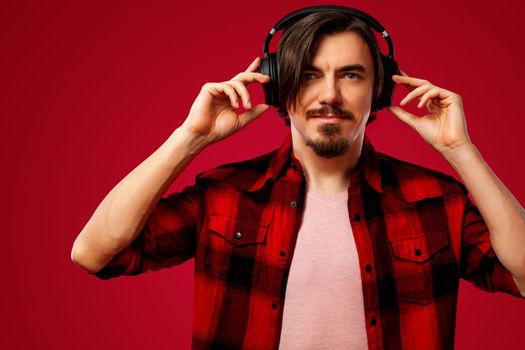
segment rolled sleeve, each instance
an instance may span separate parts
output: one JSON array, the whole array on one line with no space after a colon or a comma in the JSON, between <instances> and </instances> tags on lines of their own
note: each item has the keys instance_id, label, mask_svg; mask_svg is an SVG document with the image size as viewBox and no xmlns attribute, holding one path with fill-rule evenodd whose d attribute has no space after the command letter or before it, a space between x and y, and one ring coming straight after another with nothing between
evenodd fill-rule
<instances>
[{"instance_id":1,"label":"rolled sleeve","mask_svg":"<svg viewBox=\"0 0 525 350\"><path fill-rule=\"evenodd\" d=\"M102 279L108 279L123 275L136 275L147 271L158 270L180 264L194 257L196 246L196 226L198 206L197 186L193 185L185 188L182 192L172 193L168 197L160 199L148 218L143 228L131 244L115 255L103 269L92 274Z\"/></svg>"},{"instance_id":2,"label":"rolled sleeve","mask_svg":"<svg viewBox=\"0 0 525 350\"><path fill-rule=\"evenodd\" d=\"M461 263L461 277L471 282L479 289L490 292L495 292L500 291L518 297L523 298L514 280L512 275L502 264L495 253L490 240L490 233L477 207L476 207L467 196L463 224L462 254Z\"/></svg>"}]
</instances>

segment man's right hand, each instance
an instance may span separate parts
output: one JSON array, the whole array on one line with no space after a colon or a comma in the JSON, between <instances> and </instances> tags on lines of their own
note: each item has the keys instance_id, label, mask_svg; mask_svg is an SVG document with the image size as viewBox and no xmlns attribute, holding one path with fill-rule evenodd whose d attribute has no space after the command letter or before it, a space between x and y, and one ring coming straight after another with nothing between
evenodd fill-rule
<instances>
[{"instance_id":1,"label":"man's right hand","mask_svg":"<svg viewBox=\"0 0 525 350\"><path fill-rule=\"evenodd\" d=\"M260 58L256 58L245 71L238 74L229 81L218 83L206 83L202 88L199 94L191 107L189 115L180 128L182 130L194 139L198 140L198 144L203 148L211 143L216 142L236 132L255 119L270 107L265 104L259 104L253 107L250 100L250 95L245 85L252 83L259 83L263 84L269 81L270 77L257 72L258 67L260 62ZM239 115L236 110L240 107L241 101L245 111Z\"/></svg>"},{"instance_id":2,"label":"man's right hand","mask_svg":"<svg viewBox=\"0 0 525 350\"><path fill-rule=\"evenodd\" d=\"M99 205L96 210L75 241L71 253L72 261L92 273L100 270L119 252L129 245L141 231L154 208L162 195L192 160L195 154L209 144L224 138L242 128L269 108L267 104L260 104L252 108L250 104L250 97L245 84L268 82L269 77L256 72L260 59L256 59L245 72L240 73L231 80L223 83L209 83L205 84L195 101L187 118L181 127L177 128L162 145L115 186ZM241 103L247 110L243 113L237 114L236 110Z\"/></svg>"}]
</instances>

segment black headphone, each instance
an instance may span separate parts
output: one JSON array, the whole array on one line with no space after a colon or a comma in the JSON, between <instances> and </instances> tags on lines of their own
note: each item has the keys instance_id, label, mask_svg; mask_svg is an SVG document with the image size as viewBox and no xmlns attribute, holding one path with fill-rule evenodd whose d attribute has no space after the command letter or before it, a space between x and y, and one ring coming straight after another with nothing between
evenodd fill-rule
<instances>
[{"instance_id":1,"label":"black headphone","mask_svg":"<svg viewBox=\"0 0 525 350\"><path fill-rule=\"evenodd\" d=\"M280 20L270 31L265 40L263 48L264 55L261 61L259 72L266 75L270 76L270 82L263 85L266 98L266 104L278 107L280 106L279 89L279 66L276 53L268 53L270 42L276 32L291 25L310 14L321 12L340 12L352 17L359 19L384 37L388 45L389 51L388 55L381 54L381 59L384 71L384 79L382 93L372 102L372 111L376 111L391 105L392 96L395 84L392 80L392 75L399 74L398 64L394 59L394 49L392 41L389 35L381 24L375 19L369 15L359 10L341 6L314 6L297 10L289 14Z\"/></svg>"}]
</instances>

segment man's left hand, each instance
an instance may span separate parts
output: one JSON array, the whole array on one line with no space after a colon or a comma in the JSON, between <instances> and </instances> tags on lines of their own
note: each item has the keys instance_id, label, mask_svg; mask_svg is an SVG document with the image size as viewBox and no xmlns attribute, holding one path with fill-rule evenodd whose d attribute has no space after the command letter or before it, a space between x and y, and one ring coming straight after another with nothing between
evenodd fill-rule
<instances>
[{"instance_id":1,"label":"man's left hand","mask_svg":"<svg viewBox=\"0 0 525 350\"><path fill-rule=\"evenodd\" d=\"M402 72L403 75L393 75L393 80L398 84L406 86L410 91L402 100L399 106L390 106L388 108L392 113L419 133L423 139L441 153L455 150L462 146L469 144L470 140L467 133L465 118L461 97L457 94L447 90L435 86L426 80L410 77ZM400 106L405 106L415 99L419 100L418 108L427 108L428 114L421 116L417 116L405 110Z\"/></svg>"}]
</instances>

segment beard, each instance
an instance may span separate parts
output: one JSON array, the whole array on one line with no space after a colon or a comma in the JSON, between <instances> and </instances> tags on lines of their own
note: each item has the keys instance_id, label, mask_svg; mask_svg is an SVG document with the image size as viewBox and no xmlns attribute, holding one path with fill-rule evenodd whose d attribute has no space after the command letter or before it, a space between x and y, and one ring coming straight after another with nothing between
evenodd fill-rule
<instances>
[{"instance_id":1,"label":"beard","mask_svg":"<svg viewBox=\"0 0 525 350\"><path fill-rule=\"evenodd\" d=\"M340 135L340 125L336 124L319 124L318 130L321 136L314 139L306 139L306 145L312 148L318 156L326 158L333 158L344 154L348 149L350 145L349 141ZM306 117L308 119L316 115L330 114L338 116L345 119L355 120L355 116L352 112L341 109L337 106L330 105L326 105L318 109L311 110L306 112Z\"/></svg>"},{"instance_id":2,"label":"beard","mask_svg":"<svg viewBox=\"0 0 525 350\"><path fill-rule=\"evenodd\" d=\"M345 153L348 149L350 145L348 140L344 138L339 134L340 130L340 126L333 124L323 124L318 127L318 131L322 136L318 137L315 139L306 139L306 145L312 148L317 155L321 157L328 158L333 158L341 155Z\"/></svg>"}]
</instances>

